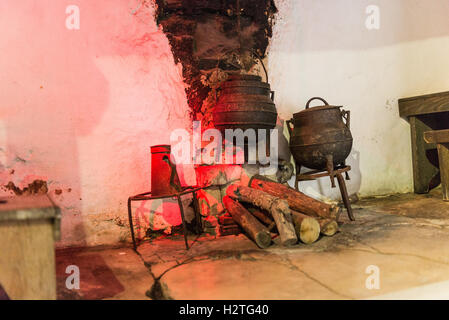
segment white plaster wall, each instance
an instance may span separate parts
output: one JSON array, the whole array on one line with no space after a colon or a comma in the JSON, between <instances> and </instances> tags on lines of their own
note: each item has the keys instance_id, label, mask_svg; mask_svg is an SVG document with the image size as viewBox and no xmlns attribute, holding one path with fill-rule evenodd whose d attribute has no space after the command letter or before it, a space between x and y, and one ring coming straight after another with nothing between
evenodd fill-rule
<instances>
[{"instance_id":1,"label":"white plaster wall","mask_svg":"<svg viewBox=\"0 0 449 320\"><path fill-rule=\"evenodd\" d=\"M171 129L188 127L190 123L182 78L182 67L175 64L167 39L154 20L154 9L150 6L139 6L137 0L23 0L19 1L0 1L0 186L12 181L20 188L39 178L48 182L50 195L62 209L62 240L59 245L86 245L116 243L120 240L129 239L128 229L121 224L126 217L126 199L131 195L150 190L150 146L169 142ZM65 26L67 5L77 5L80 9L80 30L68 30ZM54 191L58 189L63 191L59 196Z\"/></svg>"},{"instance_id":2,"label":"white plaster wall","mask_svg":"<svg viewBox=\"0 0 449 320\"><path fill-rule=\"evenodd\" d=\"M351 193L359 192L363 196L412 191L412 169L409 124L399 117L397 100L400 98L449 90L449 21L447 17L449 10L449 2L445 0L294 0L276 0L279 12L268 56L271 85L276 92L276 100L278 111L284 119L290 119L293 114L303 109L308 99L315 96L322 96L331 104L342 105L351 112L351 119L354 147L348 162L353 168L348 188ZM338 188L330 190L328 180L323 179L318 182L303 184L302 191L307 189L307 193L325 198L339 198ZM368 16L365 11L368 5L377 5L380 9L380 30L368 30L365 26L365 21Z\"/></svg>"}]
</instances>

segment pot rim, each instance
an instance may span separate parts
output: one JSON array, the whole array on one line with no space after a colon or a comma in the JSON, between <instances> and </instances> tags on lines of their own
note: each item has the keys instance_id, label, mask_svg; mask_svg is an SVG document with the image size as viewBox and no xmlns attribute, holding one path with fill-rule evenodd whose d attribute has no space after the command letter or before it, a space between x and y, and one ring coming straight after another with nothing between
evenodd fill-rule
<instances>
[{"instance_id":1,"label":"pot rim","mask_svg":"<svg viewBox=\"0 0 449 320\"><path fill-rule=\"evenodd\" d=\"M345 106L338 106L327 105L323 106L318 106L307 109L305 109L297 113L293 114L293 118L307 114L313 112L326 110L337 109L343 108Z\"/></svg>"}]
</instances>

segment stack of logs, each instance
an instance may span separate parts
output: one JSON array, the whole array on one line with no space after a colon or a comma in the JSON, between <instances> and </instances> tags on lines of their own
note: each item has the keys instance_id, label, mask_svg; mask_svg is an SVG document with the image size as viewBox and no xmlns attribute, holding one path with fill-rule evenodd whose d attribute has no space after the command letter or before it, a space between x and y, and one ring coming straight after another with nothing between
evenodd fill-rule
<instances>
[{"instance_id":1,"label":"stack of logs","mask_svg":"<svg viewBox=\"0 0 449 320\"><path fill-rule=\"evenodd\" d=\"M227 210L236 223L240 225L249 237L261 248L268 248L272 242L272 233L278 233L282 245L289 246L296 244L299 240L306 244L314 243L319 239L320 235L331 236L338 232L338 225L336 221L340 208L336 206L332 206L312 198L287 186L268 180L263 177L257 176L250 181L249 186L232 185L227 188L227 196L222 199Z\"/></svg>"}]
</instances>

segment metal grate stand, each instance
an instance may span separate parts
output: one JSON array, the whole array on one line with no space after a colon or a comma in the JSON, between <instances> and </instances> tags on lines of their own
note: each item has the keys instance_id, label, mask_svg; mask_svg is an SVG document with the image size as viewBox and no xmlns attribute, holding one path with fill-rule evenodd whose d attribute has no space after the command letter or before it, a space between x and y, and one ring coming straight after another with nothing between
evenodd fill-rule
<instances>
[{"instance_id":1,"label":"metal grate stand","mask_svg":"<svg viewBox=\"0 0 449 320\"><path fill-rule=\"evenodd\" d=\"M187 227L181 197L188 194L193 194L193 202L195 215L196 225L196 230L197 234L201 234L202 232L201 218L200 213L197 195L196 192L204 188L189 187L185 187L181 192L173 194L160 196L151 196L151 192L149 192L129 197L127 202L128 208L128 215L131 233L133 244L134 249L137 249L137 245L134 232L132 213L131 208L131 204L133 201L137 201L156 200L161 199L176 198L177 200L181 215L183 228L183 233L185 242L186 250L190 249L189 248L187 236Z\"/></svg>"},{"instance_id":2,"label":"metal grate stand","mask_svg":"<svg viewBox=\"0 0 449 320\"><path fill-rule=\"evenodd\" d=\"M295 181L295 187L299 192L299 181L309 181L324 177L331 177L332 188L336 188L334 177L336 177L338 182L343 202L347 210L348 217L351 221L355 221L348 194L345 181L343 177L343 173L345 174L346 180L350 180L348 172L352 169L350 166L345 165L333 168L329 171L325 170L315 170L301 174L300 172L301 166L297 165L296 171L297 173ZM339 217L338 215L337 220L338 222Z\"/></svg>"}]
</instances>

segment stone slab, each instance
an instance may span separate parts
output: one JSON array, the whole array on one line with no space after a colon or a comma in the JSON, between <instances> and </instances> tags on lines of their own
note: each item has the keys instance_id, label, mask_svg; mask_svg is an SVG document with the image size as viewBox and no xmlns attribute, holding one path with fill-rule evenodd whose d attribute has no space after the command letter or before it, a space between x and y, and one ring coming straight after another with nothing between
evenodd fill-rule
<instances>
[{"instance_id":1,"label":"stone slab","mask_svg":"<svg viewBox=\"0 0 449 320\"><path fill-rule=\"evenodd\" d=\"M57 250L56 253L58 289L58 299L80 300L83 299L113 299L130 300L135 299L142 300L149 300L145 293L153 286L154 280L148 269L138 255L132 250L128 248L120 248L116 249L95 250L89 249L74 249ZM65 282L69 274L66 274L66 268L70 265L74 265L80 268L80 290L70 290L66 288Z\"/></svg>"}]
</instances>

